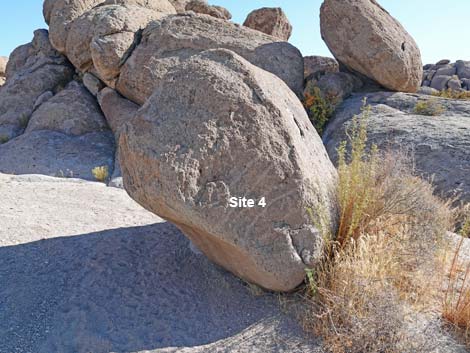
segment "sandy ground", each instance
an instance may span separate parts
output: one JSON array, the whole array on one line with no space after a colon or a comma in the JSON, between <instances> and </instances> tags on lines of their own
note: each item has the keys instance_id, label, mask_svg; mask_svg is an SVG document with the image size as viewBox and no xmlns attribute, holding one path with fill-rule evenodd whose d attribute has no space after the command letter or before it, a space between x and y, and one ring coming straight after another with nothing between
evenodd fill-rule
<instances>
[{"instance_id":1,"label":"sandy ground","mask_svg":"<svg viewBox=\"0 0 470 353\"><path fill-rule=\"evenodd\" d=\"M101 184L68 179L59 179L40 176L9 176L0 174L0 353L30 353L173 352L264 352L320 352L317 343L305 336L295 320L282 312L279 296L264 293L256 295L247 285L190 250L188 242L176 228L144 210L133 202L123 190L105 187Z\"/></svg>"}]
</instances>

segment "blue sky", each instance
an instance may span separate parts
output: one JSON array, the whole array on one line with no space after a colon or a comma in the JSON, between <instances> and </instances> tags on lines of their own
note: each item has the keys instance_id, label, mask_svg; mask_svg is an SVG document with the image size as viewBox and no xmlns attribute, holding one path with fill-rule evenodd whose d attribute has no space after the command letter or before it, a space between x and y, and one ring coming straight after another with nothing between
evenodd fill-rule
<instances>
[{"instance_id":1,"label":"blue sky","mask_svg":"<svg viewBox=\"0 0 470 353\"><path fill-rule=\"evenodd\" d=\"M379 0L382 6L398 19L413 36L421 49L424 63L432 63L444 58L455 60L459 59L470 60L470 25L469 21L470 7L470 0L404 0ZM322 0L209 0L210 3L221 5L229 9L233 14L235 22L242 23L251 10L262 7L282 7L287 14L294 28L293 35L290 41L301 50L304 55L317 55L332 56L321 39L319 25L319 10ZM31 40L33 30L37 28L46 28L42 15L42 0L2 0L2 19L0 23L0 55L7 55L16 47Z\"/></svg>"}]
</instances>

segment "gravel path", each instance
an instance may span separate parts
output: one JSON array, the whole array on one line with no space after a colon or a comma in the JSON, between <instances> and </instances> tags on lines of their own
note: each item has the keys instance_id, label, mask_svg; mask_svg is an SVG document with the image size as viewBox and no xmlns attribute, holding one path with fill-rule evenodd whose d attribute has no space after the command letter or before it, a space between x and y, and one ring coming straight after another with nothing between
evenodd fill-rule
<instances>
[{"instance_id":1,"label":"gravel path","mask_svg":"<svg viewBox=\"0 0 470 353\"><path fill-rule=\"evenodd\" d=\"M320 352L316 343L305 336L296 321L282 313L277 296L268 294L254 295L248 286L190 250L188 242L176 228L139 207L120 189L108 188L101 184L68 179L58 179L39 176L14 177L0 174L0 331L0 353L38 353L165 352L264 352Z\"/></svg>"}]
</instances>

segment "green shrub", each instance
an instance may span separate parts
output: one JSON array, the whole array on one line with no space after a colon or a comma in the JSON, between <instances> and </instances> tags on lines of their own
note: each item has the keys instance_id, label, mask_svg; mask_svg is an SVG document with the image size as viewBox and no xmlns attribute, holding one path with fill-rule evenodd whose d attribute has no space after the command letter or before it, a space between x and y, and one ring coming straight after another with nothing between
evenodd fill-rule
<instances>
[{"instance_id":1,"label":"green shrub","mask_svg":"<svg viewBox=\"0 0 470 353\"><path fill-rule=\"evenodd\" d=\"M335 110L336 102L336 98L323 94L318 87L314 87L311 93L305 95L304 105L308 112L311 121L314 126L319 134L322 135L326 126L333 114Z\"/></svg>"},{"instance_id":2,"label":"green shrub","mask_svg":"<svg viewBox=\"0 0 470 353\"><path fill-rule=\"evenodd\" d=\"M109 171L107 166L98 166L100 167L95 167L92 171L93 176L94 176L97 181L104 182L108 179L109 175Z\"/></svg>"},{"instance_id":3,"label":"green shrub","mask_svg":"<svg viewBox=\"0 0 470 353\"><path fill-rule=\"evenodd\" d=\"M432 116L437 116L442 114L445 110L444 106L440 104L435 100L427 100L423 101L418 101L415 106L414 112L419 115Z\"/></svg>"},{"instance_id":4,"label":"green shrub","mask_svg":"<svg viewBox=\"0 0 470 353\"><path fill-rule=\"evenodd\" d=\"M6 143L10 140L9 136L5 135L0 135L0 144L2 144Z\"/></svg>"}]
</instances>

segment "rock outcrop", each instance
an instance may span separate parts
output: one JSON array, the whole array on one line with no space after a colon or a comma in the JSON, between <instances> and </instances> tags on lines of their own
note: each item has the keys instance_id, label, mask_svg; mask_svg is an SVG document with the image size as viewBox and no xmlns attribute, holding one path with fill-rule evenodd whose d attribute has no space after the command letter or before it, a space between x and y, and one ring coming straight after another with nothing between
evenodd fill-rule
<instances>
[{"instance_id":1,"label":"rock outcrop","mask_svg":"<svg viewBox=\"0 0 470 353\"><path fill-rule=\"evenodd\" d=\"M470 91L470 61L459 60L452 64L449 60L440 60L438 63L425 65L424 68L422 86L430 87L439 91L450 89L456 91L464 91L462 90Z\"/></svg>"},{"instance_id":2,"label":"rock outcrop","mask_svg":"<svg viewBox=\"0 0 470 353\"><path fill-rule=\"evenodd\" d=\"M109 130L108 126L94 97L81 85L72 81L66 88L42 104L32 115L25 132L26 133L39 130L48 130L60 132L69 135L83 135L87 133Z\"/></svg>"},{"instance_id":3,"label":"rock outcrop","mask_svg":"<svg viewBox=\"0 0 470 353\"><path fill-rule=\"evenodd\" d=\"M346 129L350 126L353 115L359 114L364 97L372 108L368 124L368 142L376 144L381 150L391 150L409 152L415 160L417 171L427 179L433 178L433 183L437 188L437 192L446 196L460 195L460 199L466 202L470 202L470 102L437 98L424 95L383 92L365 94L358 94L347 100L338 108L324 134L323 139L332 160L336 161L336 149L342 141L347 140ZM442 107L442 113L437 116L430 116L418 115L415 110L418 101L426 101Z\"/></svg>"},{"instance_id":4,"label":"rock outcrop","mask_svg":"<svg viewBox=\"0 0 470 353\"><path fill-rule=\"evenodd\" d=\"M321 31L322 37L337 60L350 69L366 76L388 89L393 91L416 92L421 85L423 71L422 66L420 51L416 43L399 22L394 18L374 0L325 0L321 8Z\"/></svg>"},{"instance_id":5,"label":"rock outcrop","mask_svg":"<svg viewBox=\"0 0 470 353\"><path fill-rule=\"evenodd\" d=\"M13 52L7 67L7 80L1 91L0 98L0 137L3 142L19 135L26 127L33 111L37 106L36 102L43 94L50 91L57 92L72 79L74 71L66 59L52 48L48 39L48 32L44 30L37 30L31 43L21 47Z\"/></svg>"},{"instance_id":6,"label":"rock outcrop","mask_svg":"<svg viewBox=\"0 0 470 353\"><path fill-rule=\"evenodd\" d=\"M303 58L298 49L286 42L277 42L272 37L256 31L236 25L227 21L214 18L210 16L189 13L182 15L170 15L159 21L151 22L143 32L141 41L125 64L121 67L121 71L116 88L122 95L138 104L143 104L152 93L157 84L170 69L181 61L204 50L223 48L231 50L242 56L253 64L280 77L294 92L301 96L303 91Z\"/></svg>"},{"instance_id":7,"label":"rock outcrop","mask_svg":"<svg viewBox=\"0 0 470 353\"><path fill-rule=\"evenodd\" d=\"M230 20L232 17L231 13L223 7L219 6L214 6L207 4L207 2L200 0L191 0L185 7L186 11L193 11L200 14L204 14L209 15L213 17L228 20Z\"/></svg>"},{"instance_id":8,"label":"rock outcrop","mask_svg":"<svg viewBox=\"0 0 470 353\"><path fill-rule=\"evenodd\" d=\"M233 52L226 50L210 50L194 56L178 64L157 82L153 94L121 134L119 150L125 188L134 199L146 208L177 225L209 258L244 279L271 290L284 291L292 290L303 281L306 267L316 264L322 253L322 231L335 228L336 216L335 191L336 173L319 138L296 95L277 77L253 65ZM266 207L232 208L228 205L232 197L244 197L266 201ZM309 218L307 209L311 209L315 219Z\"/></svg>"},{"instance_id":9,"label":"rock outcrop","mask_svg":"<svg viewBox=\"0 0 470 353\"><path fill-rule=\"evenodd\" d=\"M260 31L284 41L288 41L292 33L292 26L283 10L280 8L261 8L253 11L249 14L243 25L250 28Z\"/></svg>"},{"instance_id":10,"label":"rock outcrop","mask_svg":"<svg viewBox=\"0 0 470 353\"><path fill-rule=\"evenodd\" d=\"M8 58L6 57L0 57L0 86L1 86L5 83L6 75L6 69L8 61Z\"/></svg>"},{"instance_id":11,"label":"rock outcrop","mask_svg":"<svg viewBox=\"0 0 470 353\"><path fill-rule=\"evenodd\" d=\"M304 76L306 80L313 78L317 79L326 73L332 73L339 72L339 64L335 59L327 57L317 56L308 56L304 58Z\"/></svg>"}]
</instances>

